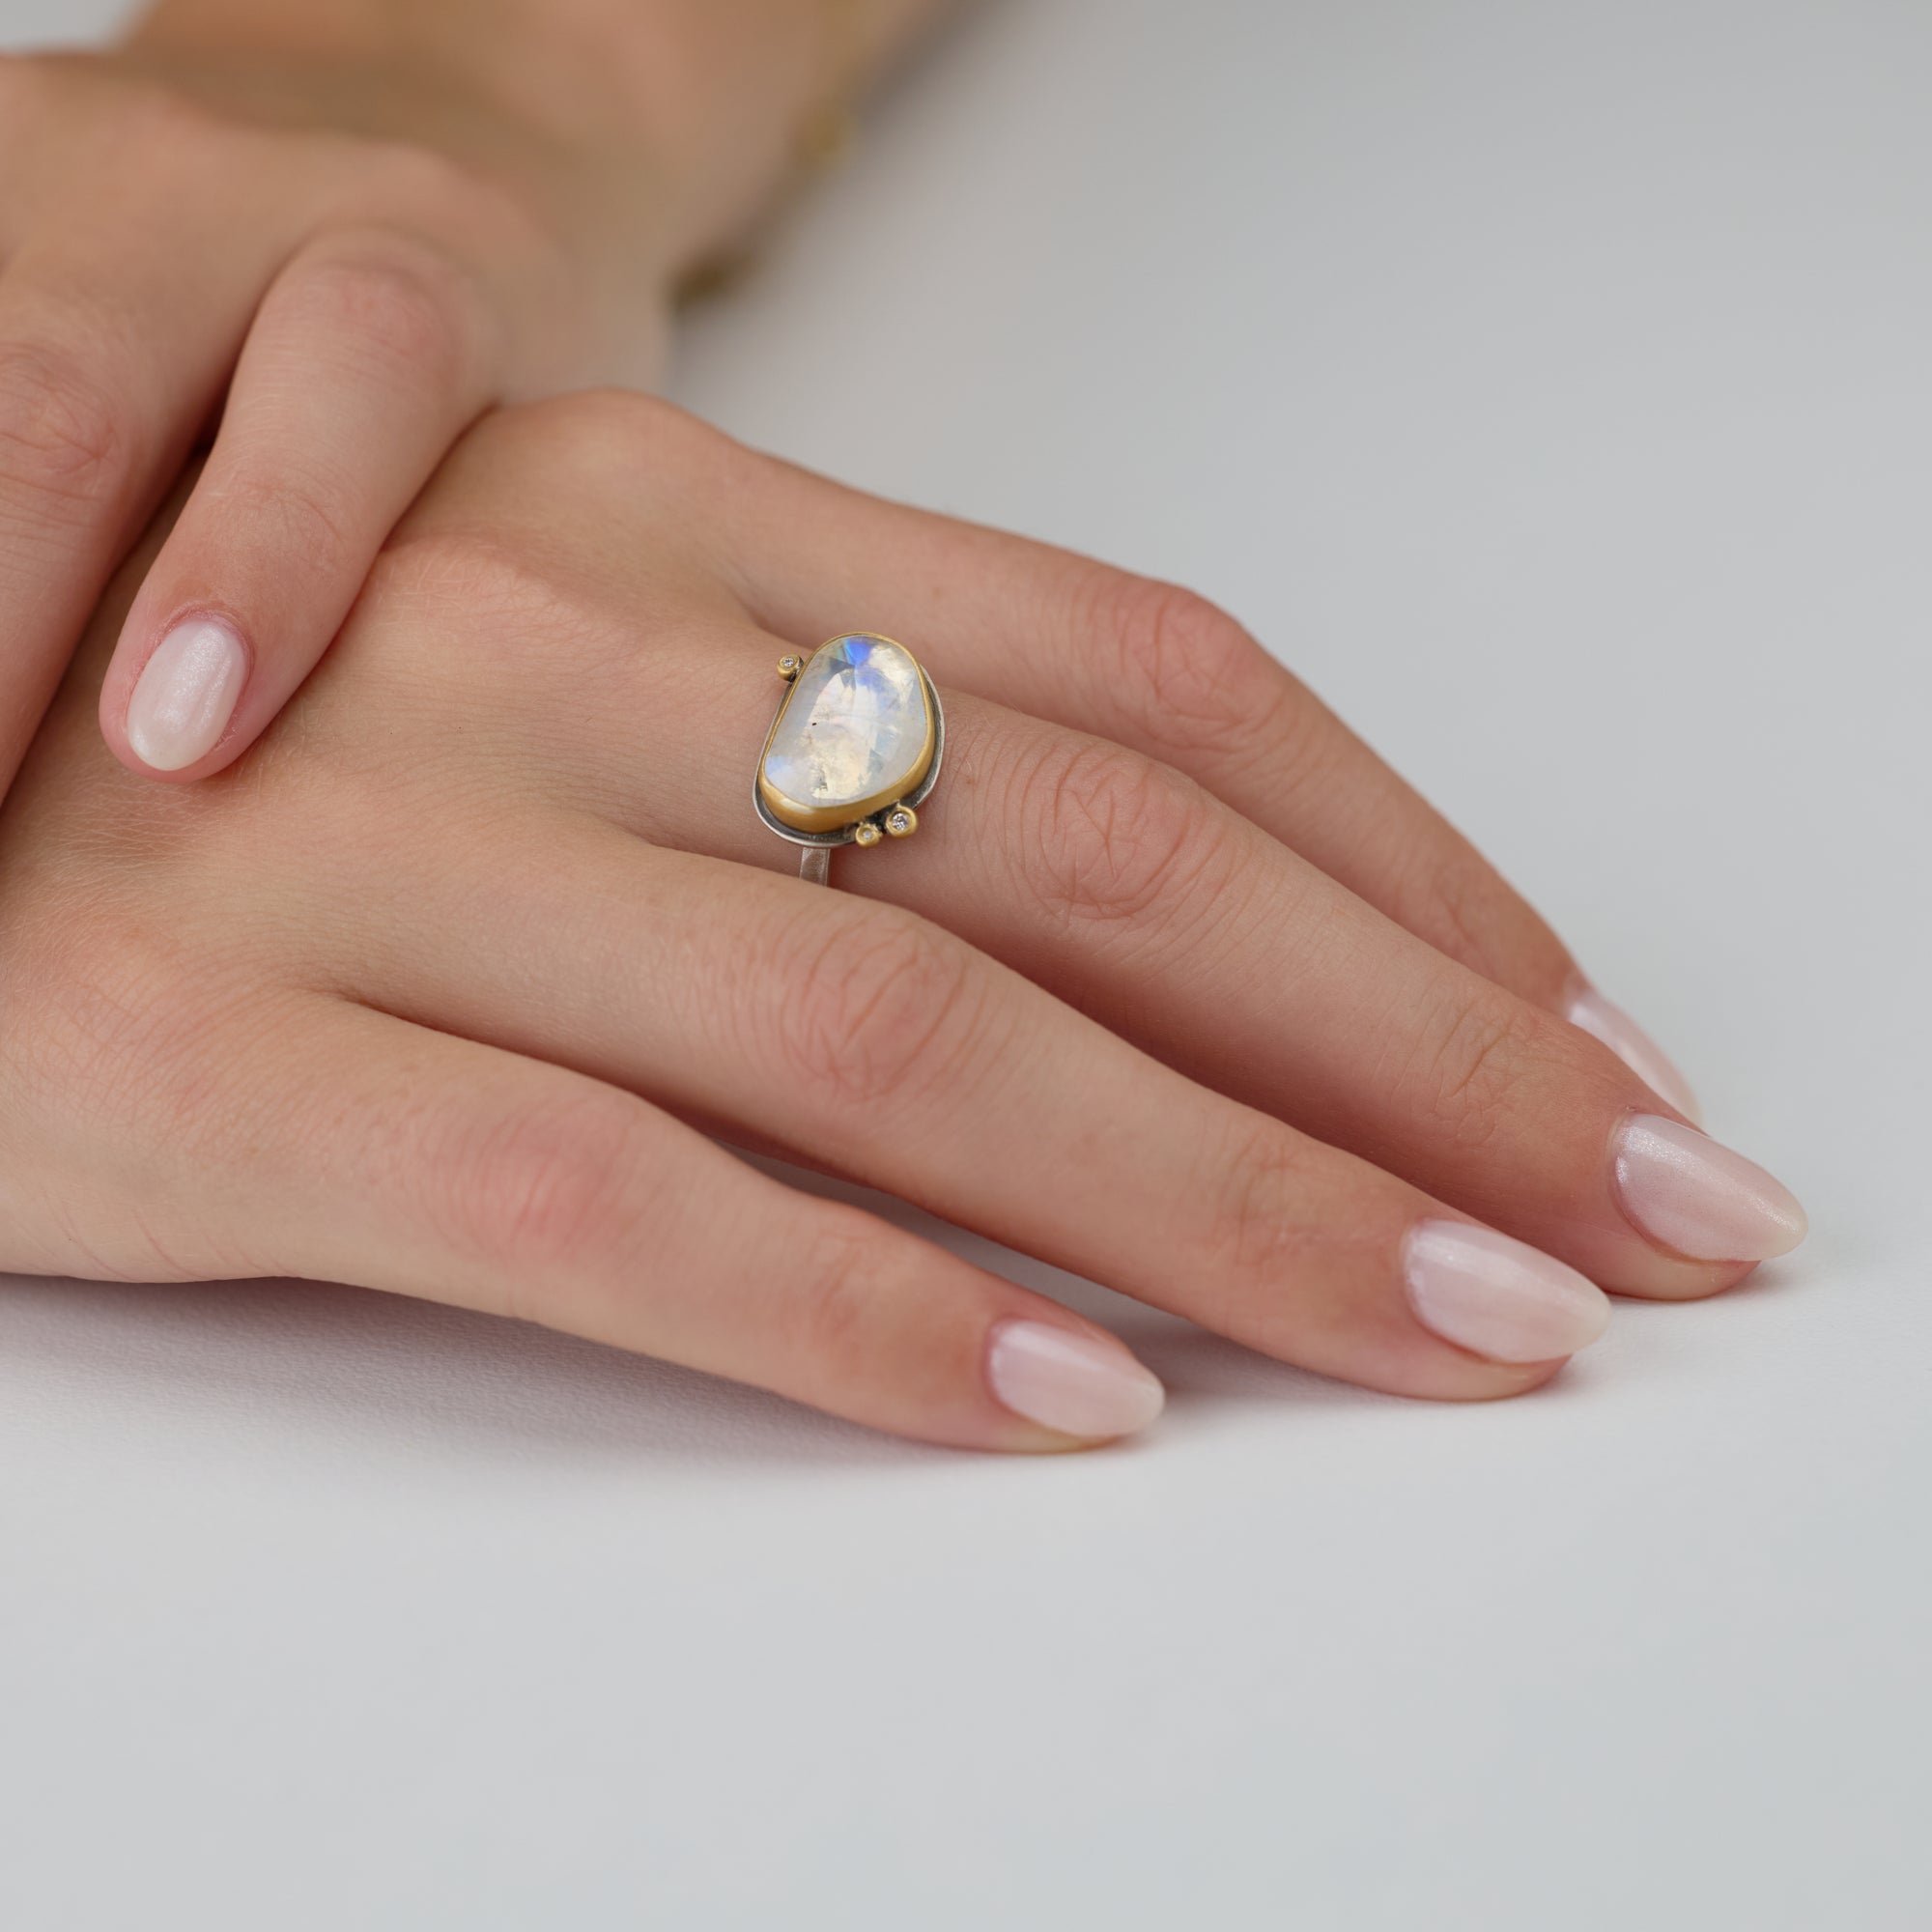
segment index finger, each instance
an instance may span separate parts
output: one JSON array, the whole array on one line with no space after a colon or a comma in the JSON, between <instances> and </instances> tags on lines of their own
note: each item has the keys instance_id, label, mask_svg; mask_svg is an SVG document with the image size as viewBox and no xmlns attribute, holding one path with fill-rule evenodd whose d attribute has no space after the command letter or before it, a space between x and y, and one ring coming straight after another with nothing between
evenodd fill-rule
<instances>
[{"instance_id":1,"label":"index finger","mask_svg":"<svg viewBox=\"0 0 1932 1932\"><path fill-rule=\"evenodd\" d=\"M0 605L8 613L0 719L0 792L12 781L72 651L111 574L188 454L201 424L210 416L238 350L265 267L244 248L196 242L177 232L169 245L97 231L71 245L24 248L0 276Z\"/></svg>"}]
</instances>

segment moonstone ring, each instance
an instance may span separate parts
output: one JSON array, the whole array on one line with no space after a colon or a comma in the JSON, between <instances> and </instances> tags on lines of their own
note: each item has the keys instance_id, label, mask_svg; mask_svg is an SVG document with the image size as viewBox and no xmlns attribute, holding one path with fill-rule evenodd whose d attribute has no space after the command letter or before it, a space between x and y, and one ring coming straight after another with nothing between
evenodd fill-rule
<instances>
[{"instance_id":1,"label":"moonstone ring","mask_svg":"<svg viewBox=\"0 0 1932 1932\"><path fill-rule=\"evenodd\" d=\"M755 808L767 828L803 848L801 878L827 885L832 849L851 843L867 846L913 834L919 826L918 810L937 781L945 737L939 695L906 647L878 635L855 633L837 636L807 657L787 655L777 668L789 686L766 738L754 787Z\"/></svg>"}]
</instances>

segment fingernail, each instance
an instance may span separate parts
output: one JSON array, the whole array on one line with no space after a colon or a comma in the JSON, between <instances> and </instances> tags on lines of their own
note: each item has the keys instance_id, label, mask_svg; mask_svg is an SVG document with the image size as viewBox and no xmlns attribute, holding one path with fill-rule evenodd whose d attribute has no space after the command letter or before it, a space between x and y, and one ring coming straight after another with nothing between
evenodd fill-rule
<instances>
[{"instance_id":1,"label":"fingernail","mask_svg":"<svg viewBox=\"0 0 1932 1932\"><path fill-rule=\"evenodd\" d=\"M1764 1169L1694 1129L1660 1116L1636 1115L1624 1122L1615 1144L1615 1181L1623 1209L1640 1231L1664 1247L1693 1260L1757 1262L1784 1255L1804 1241L1809 1224L1796 1197Z\"/></svg>"},{"instance_id":2,"label":"fingernail","mask_svg":"<svg viewBox=\"0 0 1932 1932\"><path fill-rule=\"evenodd\" d=\"M999 1324L991 1334L986 1372L994 1396L1007 1409L1039 1426L1069 1436L1095 1440L1117 1437L1138 1431L1155 1418L1164 1406L1165 1391L1159 1380L1117 1344L1042 1322L1015 1319Z\"/></svg>"},{"instance_id":3,"label":"fingernail","mask_svg":"<svg viewBox=\"0 0 1932 1932\"><path fill-rule=\"evenodd\" d=\"M1604 1043L1662 1098L1690 1119L1701 1122L1702 1115L1696 1096L1680 1071L1647 1033L1627 1012L1587 986L1574 996L1565 1013L1569 1021Z\"/></svg>"},{"instance_id":4,"label":"fingernail","mask_svg":"<svg viewBox=\"0 0 1932 1932\"><path fill-rule=\"evenodd\" d=\"M1404 1255L1405 1276L1411 1305L1422 1323L1441 1338L1471 1352L1501 1363L1546 1362L1570 1355L1597 1341L1608 1324L1610 1306L1607 1297L1583 1275L1540 1251L1491 1229L1473 1224L1436 1220L1418 1223L1407 1236Z\"/></svg>"},{"instance_id":5,"label":"fingernail","mask_svg":"<svg viewBox=\"0 0 1932 1932\"><path fill-rule=\"evenodd\" d=\"M143 762L156 771L176 771L197 762L219 741L229 723L245 678L247 660L241 639L227 623L198 616L177 624L162 638L137 681L126 717L128 745Z\"/></svg>"}]
</instances>

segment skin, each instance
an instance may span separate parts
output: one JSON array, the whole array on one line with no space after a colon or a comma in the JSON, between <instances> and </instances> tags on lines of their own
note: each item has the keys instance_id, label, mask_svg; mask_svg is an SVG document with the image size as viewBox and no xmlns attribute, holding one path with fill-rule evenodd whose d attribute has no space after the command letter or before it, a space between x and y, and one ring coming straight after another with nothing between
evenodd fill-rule
<instances>
[{"instance_id":1,"label":"skin","mask_svg":"<svg viewBox=\"0 0 1932 1932\"><path fill-rule=\"evenodd\" d=\"M797 167L800 137L828 98L860 86L929 9L909 0L162 0L107 52L0 60L0 602L10 617L0 691L0 792L4 790L103 586L202 440L213 436L200 482L133 601L102 692L101 727L119 758L152 777L128 735L128 706L144 668L177 621L213 616L235 633L244 668L239 700L215 743L169 778L210 777L245 752L327 649L389 531L463 431L491 406L611 382L648 386L660 367L671 293L681 276L737 237Z\"/></svg>"},{"instance_id":2,"label":"skin","mask_svg":"<svg viewBox=\"0 0 1932 1932\"><path fill-rule=\"evenodd\" d=\"M110 758L92 715L141 554L102 610L0 821L0 1058L6 1080L0 1267L146 1279L287 1274L347 1280L520 1316L753 1382L876 1427L965 1447L1068 1447L996 1401L985 1370L992 1335L1015 1317L1085 1332L1077 1318L857 1209L800 1194L734 1160L697 1126L873 1184L1292 1362L1404 1395L1474 1400L1520 1393L1560 1365L1488 1362L1426 1329L1403 1291L1403 1242L1419 1221L1483 1218L1633 1293L1680 1298L1724 1288L1747 1268L1676 1258L1640 1236L1614 1203L1610 1145L1621 1121L1662 1104L1615 1056L1547 1009L1575 970L1546 928L1479 858L1229 619L1191 595L1054 551L863 497L744 449L665 405L606 392L496 413L469 435L390 540L335 648L248 761L212 781L156 788ZM799 883L796 853L756 825L744 792L778 690L773 666L849 608L920 641L948 703L948 773L915 838L840 858L837 892Z\"/></svg>"},{"instance_id":3,"label":"skin","mask_svg":"<svg viewBox=\"0 0 1932 1932\"><path fill-rule=\"evenodd\" d=\"M1727 1287L1747 1264L1690 1262L1645 1237L1617 1206L1612 1142L1633 1114L1674 1115L1619 1059L1560 1018L1583 981L1550 930L1463 841L1226 615L1176 587L849 492L740 448L668 408L590 384L649 384L678 280L738 239L797 167L804 137L918 27L925 0L164 0L109 54L0 61L0 578L11 631L0 677L0 1269L138 1278L304 1274L497 1309L753 1381L883 1429L984 1449L1073 1447L1003 1402L993 1361L1015 1321L1125 1355L1074 1316L857 1210L798 1194L731 1158L705 1132L852 1177L1299 1364L1406 1395L1482 1400L1537 1386L1560 1361L1490 1361L1423 1325L1404 1269L1418 1226L1486 1222L1628 1293L1685 1298ZM850 617L915 642L949 706L946 778L913 840L839 862L836 894L804 886L743 795L775 696L772 665ZM162 641L184 621L223 624L240 643L240 700L206 752L168 771L144 761L129 706Z\"/></svg>"}]
</instances>

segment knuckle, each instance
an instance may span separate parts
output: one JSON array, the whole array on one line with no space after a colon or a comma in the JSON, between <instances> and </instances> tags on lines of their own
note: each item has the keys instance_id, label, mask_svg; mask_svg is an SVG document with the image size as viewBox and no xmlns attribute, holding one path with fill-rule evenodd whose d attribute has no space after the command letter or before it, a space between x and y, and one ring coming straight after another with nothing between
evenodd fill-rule
<instances>
[{"instance_id":1,"label":"knuckle","mask_svg":"<svg viewBox=\"0 0 1932 1932\"><path fill-rule=\"evenodd\" d=\"M365 613L344 640L353 650L380 640L389 663L457 669L501 703L526 703L533 691L554 692L560 660L566 658L582 676L621 668L635 653L635 620L597 586L582 582L557 558L540 554L514 532L477 525L418 528L392 540L372 568L359 609ZM449 624L439 613L461 611L462 623Z\"/></svg>"},{"instance_id":2,"label":"knuckle","mask_svg":"<svg viewBox=\"0 0 1932 1932\"><path fill-rule=\"evenodd\" d=\"M1450 996L1428 1017L1410 1058L1407 1083L1411 1108L1459 1147L1479 1147L1493 1139L1507 1116L1527 1055L1533 1051L1536 1021L1529 1009L1493 989L1479 989Z\"/></svg>"},{"instance_id":3,"label":"knuckle","mask_svg":"<svg viewBox=\"0 0 1932 1932\"><path fill-rule=\"evenodd\" d=\"M1104 570L1090 578L1082 593L1081 632L1111 648L1119 695L1152 740L1192 753L1222 753L1242 750L1263 732L1285 689L1283 674L1241 625L1209 601L1180 586Z\"/></svg>"},{"instance_id":4,"label":"knuckle","mask_svg":"<svg viewBox=\"0 0 1932 1932\"><path fill-rule=\"evenodd\" d=\"M554 621L565 598L556 575L512 535L478 527L443 527L412 532L392 540L373 567L367 603L372 610L414 613L444 608L464 611L465 631L472 644L485 645L493 636L533 623Z\"/></svg>"},{"instance_id":5,"label":"knuckle","mask_svg":"<svg viewBox=\"0 0 1932 1932\"><path fill-rule=\"evenodd\" d=\"M203 957L191 973L184 963L179 936L160 929L138 901L95 856L71 854L70 876L53 901L14 908L20 916L0 958L1 1060L7 1091L16 1109L51 1099L58 1121L88 1135L124 1138L128 1122L143 1123L146 1145L191 1163L233 1163L247 1134L232 1108L210 1105L210 1095L238 1053L257 1052L263 1065L272 1063L272 1040L287 1032L287 1014L266 979L263 955L244 944L229 954Z\"/></svg>"},{"instance_id":6,"label":"knuckle","mask_svg":"<svg viewBox=\"0 0 1932 1932\"><path fill-rule=\"evenodd\" d=\"M663 472L666 454L673 451L691 462L699 461L707 448L724 446L727 440L671 403L639 391L607 385L524 405L505 413L504 430L528 439L536 447L553 452L573 469L614 473L642 480Z\"/></svg>"},{"instance_id":7,"label":"knuckle","mask_svg":"<svg viewBox=\"0 0 1932 1932\"><path fill-rule=\"evenodd\" d=\"M671 413L669 407L642 394L612 388L598 388L526 404L505 413L500 420L503 434L523 438L534 446L554 451L573 467L583 465L599 467L630 460L640 446L650 444Z\"/></svg>"},{"instance_id":8,"label":"knuckle","mask_svg":"<svg viewBox=\"0 0 1932 1932\"><path fill-rule=\"evenodd\" d=\"M784 972L765 977L778 992L776 1027L779 1056L785 1073L815 1094L847 1110L902 1110L934 1091L949 1087L963 1068L965 1043L977 1030L979 1008L971 954L958 941L908 914L885 906L858 905L837 920L813 919L810 929L790 933Z\"/></svg>"},{"instance_id":9,"label":"knuckle","mask_svg":"<svg viewBox=\"0 0 1932 1932\"><path fill-rule=\"evenodd\" d=\"M878 1327L878 1312L890 1289L890 1243L879 1226L859 1210L836 1208L815 1217L816 1227L794 1247L796 1268L781 1305L787 1357L849 1377L872 1350Z\"/></svg>"},{"instance_id":10,"label":"knuckle","mask_svg":"<svg viewBox=\"0 0 1932 1932\"><path fill-rule=\"evenodd\" d=\"M1065 737L1054 739L1021 775L1018 814L1032 891L1062 919L1115 923L1142 920L1180 875L1198 879L1215 838L1204 797L1192 783L1172 769L1106 741Z\"/></svg>"},{"instance_id":11,"label":"knuckle","mask_svg":"<svg viewBox=\"0 0 1932 1932\"><path fill-rule=\"evenodd\" d=\"M71 1113L89 1121L116 1107L143 1084L156 1096L166 1091L165 1071L192 1042L180 988L139 926L130 921L114 947L103 944L114 923L83 905L67 907L61 921L28 919L10 934L0 980L5 988L4 1048L9 1089L17 1102L24 1094L62 1093Z\"/></svg>"},{"instance_id":12,"label":"knuckle","mask_svg":"<svg viewBox=\"0 0 1932 1932\"><path fill-rule=\"evenodd\" d=\"M433 247L400 237L363 237L325 247L314 254L294 273L281 300L299 326L330 340L353 342L361 354L409 370L419 380L425 372L454 384L472 361L478 345L477 302L465 271Z\"/></svg>"},{"instance_id":13,"label":"knuckle","mask_svg":"<svg viewBox=\"0 0 1932 1932\"><path fill-rule=\"evenodd\" d=\"M1259 1287L1271 1291L1294 1277L1305 1255L1307 1236L1301 1203L1310 1183L1308 1145L1274 1122L1243 1112L1214 1147L1209 1164L1211 1222L1218 1238L1220 1267L1216 1271L1238 1296Z\"/></svg>"},{"instance_id":14,"label":"knuckle","mask_svg":"<svg viewBox=\"0 0 1932 1932\"><path fill-rule=\"evenodd\" d=\"M556 490L579 501L609 494L634 505L639 520L688 529L695 544L708 542L704 520L694 516L694 506L709 504L748 475L747 452L729 438L664 399L618 387L599 387L515 405L493 415L475 432L506 465L515 463L529 474L534 488Z\"/></svg>"},{"instance_id":15,"label":"knuckle","mask_svg":"<svg viewBox=\"0 0 1932 1932\"><path fill-rule=\"evenodd\" d=\"M633 1106L614 1094L608 1098L593 1094L485 1122L459 1121L429 1136L419 1165L433 1224L460 1252L475 1255L509 1275L536 1280L576 1272L629 1238L646 1208L639 1197L639 1178L648 1173Z\"/></svg>"},{"instance_id":16,"label":"knuckle","mask_svg":"<svg viewBox=\"0 0 1932 1932\"><path fill-rule=\"evenodd\" d=\"M438 598L483 615L520 613L531 600L548 595L547 577L523 545L496 530L466 526L408 530L393 536L372 568L367 601L374 607L418 610L433 608Z\"/></svg>"},{"instance_id":17,"label":"knuckle","mask_svg":"<svg viewBox=\"0 0 1932 1932\"><path fill-rule=\"evenodd\" d=\"M262 469L251 463L240 465L210 493L229 542L242 533L248 542L267 544L293 563L335 558L349 547L350 510L342 489L325 477L292 469Z\"/></svg>"},{"instance_id":18,"label":"knuckle","mask_svg":"<svg viewBox=\"0 0 1932 1932\"><path fill-rule=\"evenodd\" d=\"M131 431L82 350L16 339L0 344L0 480L81 510L104 507L125 495L134 468Z\"/></svg>"},{"instance_id":19,"label":"knuckle","mask_svg":"<svg viewBox=\"0 0 1932 1932\"><path fill-rule=\"evenodd\" d=\"M463 205L480 194L480 178L452 156L438 149L403 139L371 141L362 151L367 174L398 205Z\"/></svg>"},{"instance_id":20,"label":"knuckle","mask_svg":"<svg viewBox=\"0 0 1932 1932\"><path fill-rule=\"evenodd\" d=\"M260 1122L275 1108L272 1075L265 1073L244 1096L226 1086L220 1070L241 1064L272 1070L275 1042L289 1034L288 1004L255 980L215 985L185 978L171 948L129 923L82 916L79 931L11 949L0 970L7 1018L0 1026L0 1074L8 1098L0 1127L10 1185L0 1192L0 1222L21 1266L36 1254L43 1271L139 1281L271 1273L235 1228L211 1225L182 1182L183 1173L236 1172L253 1159ZM118 1213L104 1217L72 1182L105 1160L113 1164Z\"/></svg>"}]
</instances>

